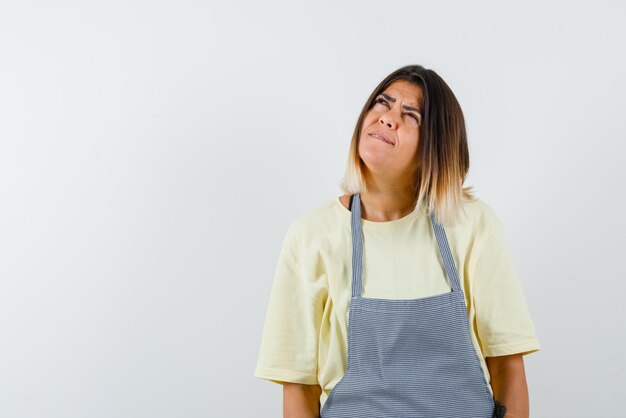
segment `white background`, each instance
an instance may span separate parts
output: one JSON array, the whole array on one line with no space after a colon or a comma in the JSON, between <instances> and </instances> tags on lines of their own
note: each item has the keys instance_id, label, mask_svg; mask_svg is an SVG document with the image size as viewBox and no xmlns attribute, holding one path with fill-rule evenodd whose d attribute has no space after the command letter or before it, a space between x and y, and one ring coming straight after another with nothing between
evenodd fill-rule
<instances>
[{"instance_id":1,"label":"white background","mask_svg":"<svg viewBox=\"0 0 626 418\"><path fill-rule=\"evenodd\" d=\"M405 64L421 64L438 72L451 87L465 112L472 164L467 182L502 220L543 350L525 357L532 417L591 417L620 407L626 368L624 353L624 252L626 248L624 210L626 81L624 1L490 2L347 1L337 2L48 1L1 1L0 6L0 418L252 417L281 417L282 387L253 377L270 289L280 246L288 225L300 214L341 193L339 187L356 118L367 96L384 76Z\"/></svg>"}]
</instances>

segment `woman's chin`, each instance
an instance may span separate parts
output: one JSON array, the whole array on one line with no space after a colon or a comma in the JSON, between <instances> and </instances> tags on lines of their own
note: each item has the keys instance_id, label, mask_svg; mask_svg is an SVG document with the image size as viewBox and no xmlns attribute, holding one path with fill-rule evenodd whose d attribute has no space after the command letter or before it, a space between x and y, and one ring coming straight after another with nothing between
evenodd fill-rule
<instances>
[{"instance_id":1,"label":"woman's chin","mask_svg":"<svg viewBox=\"0 0 626 418\"><path fill-rule=\"evenodd\" d=\"M381 151L379 147L363 147L360 153L360 157L364 162L369 169L374 169L376 166L381 168L389 166L391 159L389 154L383 150Z\"/></svg>"}]
</instances>

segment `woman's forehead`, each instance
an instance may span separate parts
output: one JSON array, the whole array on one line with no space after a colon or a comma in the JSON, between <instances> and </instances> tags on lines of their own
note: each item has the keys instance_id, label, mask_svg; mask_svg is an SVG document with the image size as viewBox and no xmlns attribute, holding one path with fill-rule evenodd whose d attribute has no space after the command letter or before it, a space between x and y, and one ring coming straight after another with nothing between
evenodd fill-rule
<instances>
[{"instance_id":1,"label":"woman's forehead","mask_svg":"<svg viewBox=\"0 0 626 418\"><path fill-rule=\"evenodd\" d=\"M421 87L406 80L396 80L387 87L383 92L387 95L393 97L394 99L402 101L403 104L418 106L422 103L422 91Z\"/></svg>"}]
</instances>

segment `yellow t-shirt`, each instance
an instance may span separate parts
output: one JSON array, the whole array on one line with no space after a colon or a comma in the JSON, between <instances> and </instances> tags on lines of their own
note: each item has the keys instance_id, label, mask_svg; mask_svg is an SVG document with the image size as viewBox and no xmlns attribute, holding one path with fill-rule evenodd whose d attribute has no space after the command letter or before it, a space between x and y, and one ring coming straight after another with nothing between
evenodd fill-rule
<instances>
[{"instance_id":1,"label":"yellow t-shirt","mask_svg":"<svg viewBox=\"0 0 626 418\"><path fill-rule=\"evenodd\" d=\"M287 229L278 260L266 314L255 376L278 383L291 382L321 386L320 405L324 404L330 392L343 376L347 367L347 328L352 276L351 212L336 197L298 217ZM467 304L471 339L480 360L487 382L490 378L484 357L521 353L525 355L539 350L540 346L521 286L514 267L499 218L485 202L479 198L473 202L465 202L461 221L445 230ZM397 220L382 222L363 220L363 266L361 295L365 297L395 299L413 299L449 292L450 288L429 217L424 205L420 205L409 214Z\"/></svg>"}]
</instances>

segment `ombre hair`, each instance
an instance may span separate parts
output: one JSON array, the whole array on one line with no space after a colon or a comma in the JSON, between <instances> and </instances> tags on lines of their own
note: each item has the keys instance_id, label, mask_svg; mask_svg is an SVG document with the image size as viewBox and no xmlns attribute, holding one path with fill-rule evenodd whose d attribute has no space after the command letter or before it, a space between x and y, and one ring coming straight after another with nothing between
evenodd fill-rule
<instances>
[{"instance_id":1,"label":"ombre hair","mask_svg":"<svg viewBox=\"0 0 626 418\"><path fill-rule=\"evenodd\" d=\"M342 191L349 196L367 189L363 174L364 163L357 152L364 118L375 103L375 99L395 80L406 80L421 88L423 98L421 107L423 119L419 131L419 137L416 156L418 160L418 167L413 190L416 205L426 204L429 213L433 213L437 222L450 226L456 223L464 202L476 200L471 191L472 186L464 187L463 183L469 168L469 154L464 117L460 106L451 89L437 73L420 65L408 65L396 70L379 83L367 100L361 111L352 137L345 175L340 184Z\"/></svg>"}]
</instances>

